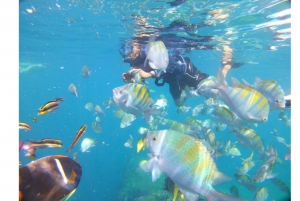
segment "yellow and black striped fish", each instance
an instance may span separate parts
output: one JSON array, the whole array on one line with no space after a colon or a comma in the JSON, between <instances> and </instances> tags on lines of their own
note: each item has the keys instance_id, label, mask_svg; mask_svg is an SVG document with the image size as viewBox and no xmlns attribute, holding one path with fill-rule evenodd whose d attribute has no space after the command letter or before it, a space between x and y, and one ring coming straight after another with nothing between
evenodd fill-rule
<instances>
[{"instance_id":1,"label":"yellow and black striped fish","mask_svg":"<svg viewBox=\"0 0 300 201\"><path fill-rule=\"evenodd\" d=\"M244 121L255 122L266 122L268 118L269 111L269 107L268 100L258 91L249 87L243 85L239 83L236 79L232 79L233 86L228 86L222 73L221 69L219 69L217 79L217 83L210 87L219 89L219 94L222 99L226 104L238 117Z\"/></svg>"},{"instance_id":2,"label":"yellow and black striped fish","mask_svg":"<svg viewBox=\"0 0 300 201\"><path fill-rule=\"evenodd\" d=\"M79 130L78 130L76 135L72 143L68 149L67 152L70 152L74 146L78 141L79 139L84 133L86 131L87 125L82 125L84 126L81 126Z\"/></svg>"},{"instance_id":3,"label":"yellow and black striped fish","mask_svg":"<svg viewBox=\"0 0 300 201\"><path fill-rule=\"evenodd\" d=\"M40 108L38 109L38 113L39 117L40 115L44 115L57 109L58 109L59 101L49 101Z\"/></svg>"},{"instance_id":4,"label":"yellow and black striped fish","mask_svg":"<svg viewBox=\"0 0 300 201\"><path fill-rule=\"evenodd\" d=\"M19 122L19 129L22 129L30 131L31 130L31 126L27 123L23 122Z\"/></svg>"},{"instance_id":5,"label":"yellow and black striped fish","mask_svg":"<svg viewBox=\"0 0 300 201\"><path fill-rule=\"evenodd\" d=\"M154 102L150 96L150 94L147 87L144 85L139 84L135 83L131 83L115 88L113 90L113 98L117 106L122 110L127 113L130 113L136 116L138 116L143 113L145 117L147 122L148 122L150 114L158 114L159 110L149 108L154 104Z\"/></svg>"}]
</instances>

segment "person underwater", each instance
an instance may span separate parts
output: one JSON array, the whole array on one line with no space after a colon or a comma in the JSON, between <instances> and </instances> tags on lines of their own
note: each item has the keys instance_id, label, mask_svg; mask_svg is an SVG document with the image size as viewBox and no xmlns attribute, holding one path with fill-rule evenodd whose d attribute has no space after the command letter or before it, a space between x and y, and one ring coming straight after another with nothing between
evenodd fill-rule
<instances>
[{"instance_id":1,"label":"person underwater","mask_svg":"<svg viewBox=\"0 0 300 201\"><path fill-rule=\"evenodd\" d=\"M155 41L151 40L146 44L141 44L135 41L130 41L123 45L121 47L119 51L123 58L123 62L129 63L132 69L127 73L123 73L122 75L124 82L134 82L133 77L137 73L144 79L151 78L155 78L155 84L158 86L162 86L166 83L170 84L169 85L169 90L171 94L175 104L178 107L182 106L186 100L187 100L188 96L183 94L187 86L196 89L198 84L203 80L207 78L209 75L200 71L192 62L188 57L184 57L180 55L173 55L167 51L162 41Z\"/></svg>"}]
</instances>

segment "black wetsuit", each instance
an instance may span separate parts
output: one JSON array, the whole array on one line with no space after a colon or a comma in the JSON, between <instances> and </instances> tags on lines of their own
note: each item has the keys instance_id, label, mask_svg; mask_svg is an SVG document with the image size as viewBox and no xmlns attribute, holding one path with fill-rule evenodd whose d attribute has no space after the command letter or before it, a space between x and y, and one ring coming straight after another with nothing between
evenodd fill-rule
<instances>
[{"instance_id":1,"label":"black wetsuit","mask_svg":"<svg viewBox=\"0 0 300 201\"><path fill-rule=\"evenodd\" d=\"M158 86L162 86L165 82L169 84L169 90L174 100L179 99L183 90L184 90L186 86L192 87L196 88L199 83L204 79L208 77L208 74L202 73L199 69L194 66L188 57L177 56L173 56L169 55L169 64L167 68L165 73L162 73L160 77L156 78L155 83Z\"/></svg>"}]
</instances>

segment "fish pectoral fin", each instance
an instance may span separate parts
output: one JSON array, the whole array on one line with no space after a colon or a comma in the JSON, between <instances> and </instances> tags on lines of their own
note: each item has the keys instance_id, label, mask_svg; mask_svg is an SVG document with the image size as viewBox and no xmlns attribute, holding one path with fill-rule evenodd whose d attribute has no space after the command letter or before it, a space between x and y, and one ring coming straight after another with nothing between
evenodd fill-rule
<instances>
[{"instance_id":1,"label":"fish pectoral fin","mask_svg":"<svg viewBox=\"0 0 300 201\"><path fill-rule=\"evenodd\" d=\"M277 177L279 173L271 173L269 174L268 174L266 178L269 179L271 179Z\"/></svg>"},{"instance_id":2,"label":"fish pectoral fin","mask_svg":"<svg viewBox=\"0 0 300 201\"><path fill-rule=\"evenodd\" d=\"M157 166L154 166L152 170L152 180L153 182L157 180L160 176L162 172Z\"/></svg>"},{"instance_id":3,"label":"fish pectoral fin","mask_svg":"<svg viewBox=\"0 0 300 201\"><path fill-rule=\"evenodd\" d=\"M178 189L182 192L180 193L183 193L186 199L190 201L198 201L199 197L199 195L195 193L193 193L187 190L180 188Z\"/></svg>"}]
</instances>

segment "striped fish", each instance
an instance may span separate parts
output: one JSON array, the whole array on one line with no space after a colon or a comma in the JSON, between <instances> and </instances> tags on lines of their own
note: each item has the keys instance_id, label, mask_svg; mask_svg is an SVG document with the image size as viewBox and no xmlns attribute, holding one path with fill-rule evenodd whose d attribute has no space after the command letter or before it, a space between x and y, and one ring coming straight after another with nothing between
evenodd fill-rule
<instances>
[{"instance_id":1,"label":"striped fish","mask_svg":"<svg viewBox=\"0 0 300 201\"><path fill-rule=\"evenodd\" d=\"M147 138L151 153L151 158L145 163L139 165L146 172L152 172L152 181L157 180L162 172L163 172L170 178L189 201L197 201L200 193L208 200L236 201L240 199L222 193L214 189L213 185L229 180L228 177L219 171L212 157L206 147L202 143L202 142L194 138L176 131L166 130L162 130L158 131L151 131L147 133Z\"/></svg>"},{"instance_id":2,"label":"striped fish","mask_svg":"<svg viewBox=\"0 0 300 201\"><path fill-rule=\"evenodd\" d=\"M70 152L74 146L78 141L80 137L84 134L87 128L86 124L85 126L84 124L83 126L81 126L79 130L78 130L74 139L72 143L68 149L67 152Z\"/></svg>"},{"instance_id":3,"label":"striped fish","mask_svg":"<svg viewBox=\"0 0 300 201\"><path fill-rule=\"evenodd\" d=\"M276 109L284 108L285 107L284 92L282 88L276 81L272 80L262 80L258 78L256 78L254 83L255 84L251 85L244 80L243 81L247 86L251 87L256 90L263 94L268 100L269 105L271 110Z\"/></svg>"},{"instance_id":4,"label":"striped fish","mask_svg":"<svg viewBox=\"0 0 300 201\"><path fill-rule=\"evenodd\" d=\"M219 122L224 123L228 125L232 125L237 124L240 120L234 112L233 112L228 108L224 106L220 106L216 108L213 113L214 116Z\"/></svg>"},{"instance_id":5,"label":"striped fish","mask_svg":"<svg viewBox=\"0 0 300 201\"><path fill-rule=\"evenodd\" d=\"M263 187L259 189L256 193L253 199L253 201L263 201L267 200L268 196L268 191L266 187Z\"/></svg>"},{"instance_id":6,"label":"striped fish","mask_svg":"<svg viewBox=\"0 0 300 201\"><path fill-rule=\"evenodd\" d=\"M264 144L262 139L259 134L256 133L253 129L249 128L243 128L239 129L231 128L231 132L232 130L234 132L236 137L247 147L254 150L259 151L262 153L264 150Z\"/></svg>"},{"instance_id":7,"label":"striped fish","mask_svg":"<svg viewBox=\"0 0 300 201\"><path fill-rule=\"evenodd\" d=\"M169 57L168 52L163 42L161 41L152 41L150 38L150 40L147 47L147 56L145 60L144 65L145 67L147 64L147 60L149 65L152 69L164 71L167 67L169 63Z\"/></svg>"},{"instance_id":8,"label":"striped fish","mask_svg":"<svg viewBox=\"0 0 300 201\"><path fill-rule=\"evenodd\" d=\"M233 86L228 86L222 73L221 69L219 69L217 78L217 82L215 85L211 85L210 87L219 89L219 94L222 99L226 104L238 117L244 121L255 122L266 122L268 118L269 110L269 106L268 101L261 93L254 89L245 86L241 84L234 79L233 80Z\"/></svg>"},{"instance_id":9,"label":"striped fish","mask_svg":"<svg viewBox=\"0 0 300 201\"><path fill-rule=\"evenodd\" d=\"M150 114L158 114L159 110L150 108L154 103L154 102L150 96L150 94L147 87L144 85L139 84L135 83L130 83L113 89L113 97L114 101L119 108L120 109L127 113L130 113L136 116L142 115L143 113L145 117L147 122L149 122Z\"/></svg>"}]
</instances>

